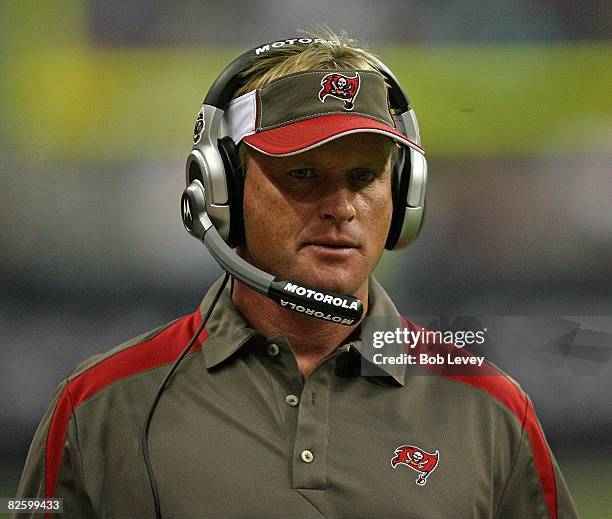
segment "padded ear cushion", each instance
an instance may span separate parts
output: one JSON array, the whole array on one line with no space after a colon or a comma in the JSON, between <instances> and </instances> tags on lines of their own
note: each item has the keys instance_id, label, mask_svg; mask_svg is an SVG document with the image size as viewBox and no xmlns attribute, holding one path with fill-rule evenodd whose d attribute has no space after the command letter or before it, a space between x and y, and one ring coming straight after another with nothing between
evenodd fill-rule
<instances>
[{"instance_id":1,"label":"padded ear cushion","mask_svg":"<svg viewBox=\"0 0 612 519\"><path fill-rule=\"evenodd\" d=\"M218 147L224 166L229 199L230 213L230 228L228 242L229 247L235 247L244 242L243 201L244 177L238 148L230 137L224 137L218 140Z\"/></svg>"},{"instance_id":2,"label":"padded ear cushion","mask_svg":"<svg viewBox=\"0 0 612 519\"><path fill-rule=\"evenodd\" d=\"M410 154L406 152L405 147L400 147L393 169L392 184L392 195L393 207L392 218L385 246L386 249L393 250L401 234L406 208L407 195L410 182L411 165L410 164Z\"/></svg>"}]
</instances>

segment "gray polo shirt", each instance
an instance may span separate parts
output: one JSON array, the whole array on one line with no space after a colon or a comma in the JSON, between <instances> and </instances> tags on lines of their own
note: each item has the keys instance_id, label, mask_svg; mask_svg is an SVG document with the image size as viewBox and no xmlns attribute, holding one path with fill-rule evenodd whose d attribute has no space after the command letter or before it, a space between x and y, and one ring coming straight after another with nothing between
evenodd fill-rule
<instances>
[{"instance_id":1,"label":"gray polo shirt","mask_svg":"<svg viewBox=\"0 0 612 519\"><path fill-rule=\"evenodd\" d=\"M371 355L358 339L339 347L303 382L288 340L285 336L267 337L249 327L225 290L208 323L206 333L183 361L160 400L149 431L150 452L160 495L162 518L224 517L231 518L403 517L408 518L577 518L571 498L525 394L508 377L448 377L409 373L400 365L380 366L378 376L362 376L361 363L370 363ZM50 407L36 432L19 486L18 497L63 497L66 518L142 518L155 516L140 440L144 419L162 378L199 325L219 283L208 292L199 310L84 362L59 385ZM374 279L370 279L369 316L398 315L393 303Z\"/></svg>"}]
</instances>

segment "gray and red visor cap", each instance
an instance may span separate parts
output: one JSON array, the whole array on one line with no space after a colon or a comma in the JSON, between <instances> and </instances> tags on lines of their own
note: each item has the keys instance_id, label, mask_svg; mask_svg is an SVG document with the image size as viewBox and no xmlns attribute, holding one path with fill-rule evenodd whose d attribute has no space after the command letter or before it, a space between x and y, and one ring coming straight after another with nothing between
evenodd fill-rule
<instances>
[{"instance_id":1,"label":"gray and red visor cap","mask_svg":"<svg viewBox=\"0 0 612 519\"><path fill-rule=\"evenodd\" d=\"M224 114L221 131L223 135L230 136L236 144L242 141L261 153L273 156L288 156L307 151L337 138L356 133L375 133L387 136L401 144L424 154L423 148L398 131L388 100L387 86L383 76L378 72L367 70L312 70L288 75L275 80L263 87L249 92L232 100Z\"/></svg>"}]
</instances>

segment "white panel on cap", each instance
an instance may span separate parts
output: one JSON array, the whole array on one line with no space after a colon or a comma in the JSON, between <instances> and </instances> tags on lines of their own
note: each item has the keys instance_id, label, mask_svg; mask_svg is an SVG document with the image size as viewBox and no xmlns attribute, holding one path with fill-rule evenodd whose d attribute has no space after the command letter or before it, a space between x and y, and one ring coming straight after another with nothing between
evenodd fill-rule
<instances>
[{"instance_id":1,"label":"white panel on cap","mask_svg":"<svg viewBox=\"0 0 612 519\"><path fill-rule=\"evenodd\" d=\"M225 111L221 125L221 132L223 136L229 136L237 144L246 136L255 133L256 115L256 90L253 90L232 100Z\"/></svg>"}]
</instances>

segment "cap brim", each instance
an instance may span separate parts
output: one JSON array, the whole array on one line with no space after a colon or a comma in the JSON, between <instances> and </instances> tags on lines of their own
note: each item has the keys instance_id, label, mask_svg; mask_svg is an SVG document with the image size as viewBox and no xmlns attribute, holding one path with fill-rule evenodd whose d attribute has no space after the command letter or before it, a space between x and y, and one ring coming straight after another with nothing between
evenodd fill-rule
<instances>
[{"instance_id":1,"label":"cap brim","mask_svg":"<svg viewBox=\"0 0 612 519\"><path fill-rule=\"evenodd\" d=\"M371 118L354 115L329 115L303 120L276 128L255 133L244 137L243 141L256 150L267 155L282 157L304 152L344 136L359 133L373 133L385 135L402 144L423 153L424 149L388 125Z\"/></svg>"}]
</instances>

